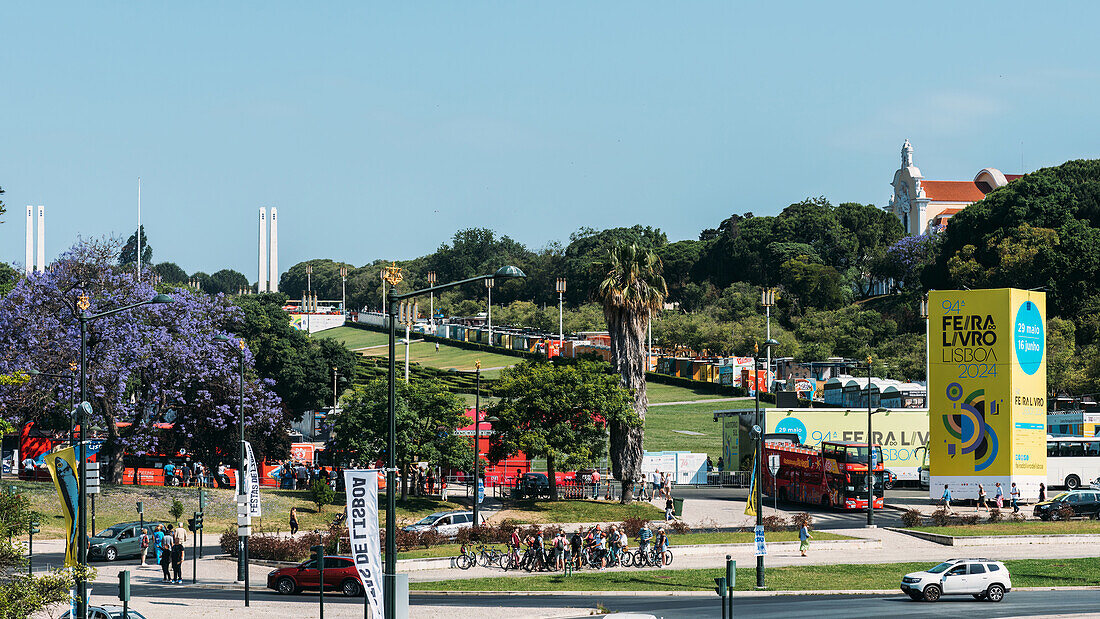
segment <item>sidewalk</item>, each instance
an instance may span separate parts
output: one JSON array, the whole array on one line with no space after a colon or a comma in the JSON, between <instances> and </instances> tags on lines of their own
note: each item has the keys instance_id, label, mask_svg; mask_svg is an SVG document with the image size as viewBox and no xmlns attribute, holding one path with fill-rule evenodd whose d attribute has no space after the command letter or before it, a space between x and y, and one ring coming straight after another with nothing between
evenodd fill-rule
<instances>
[{"instance_id":1,"label":"sidewalk","mask_svg":"<svg viewBox=\"0 0 1100 619\"><path fill-rule=\"evenodd\" d=\"M938 498L934 499L927 497L904 497L889 498L884 507L901 511L907 511L914 508L927 517L940 508L942 504L942 500ZM984 518L988 517L989 509L996 509L995 502L987 499L988 508L984 509L978 508L969 501L963 502L952 502L951 509L959 515L978 514ZM1033 504L1021 502L1019 506L1021 515L1029 519L1033 518ZM1006 500L1003 507L999 508L1003 517L1012 513L1012 507L1010 502Z\"/></svg>"}]
</instances>

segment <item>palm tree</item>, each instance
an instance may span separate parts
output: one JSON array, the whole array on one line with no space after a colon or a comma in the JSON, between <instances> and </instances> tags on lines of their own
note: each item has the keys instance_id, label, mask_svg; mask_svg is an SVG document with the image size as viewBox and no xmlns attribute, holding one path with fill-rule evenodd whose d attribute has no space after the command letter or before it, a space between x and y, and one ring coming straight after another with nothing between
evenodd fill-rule
<instances>
[{"instance_id":1,"label":"palm tree","mask_svg":"<svg viewBox=\"0 0 1100 619\"><path fill-rule=\"evenodd\" d=\"M596 288L595 297L602 302L610 337L612 363L620 375L621 384L633 393L636 420L609 420L610 450L613 476L622 482L622 503L632 503L633 483L640 478L643 452L644 421L648 406L645 375L645 334L651 315L662 308L668 289L661 274L662 264L655 252L647 248L640 248L635 244L616 243L609 249L606 259L593 263L593 268L605 275Z\"/></svg>"}]
</instances>

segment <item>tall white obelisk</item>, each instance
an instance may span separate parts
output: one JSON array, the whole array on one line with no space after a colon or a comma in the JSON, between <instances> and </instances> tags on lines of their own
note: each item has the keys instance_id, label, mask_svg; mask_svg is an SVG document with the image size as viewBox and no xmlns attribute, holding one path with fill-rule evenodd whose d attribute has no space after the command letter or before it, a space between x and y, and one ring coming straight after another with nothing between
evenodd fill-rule
<instances>
[{"instance_id":1,"label":"tall white obelisk","mask_svg":"<svg viewBox=\"0 0 1100 619\"><path fill-rule=\"evenodd\" d=\"M45 253L45 210L43 205L38 205L38 241L37 250L36 271L43 272L46 270Z\"/></svg>"},{"instance_id":2,"label":"tall white obelisk","mask_svg":"<svg viewBox=\"0 0 1100 619\"><path fill-rule=\"evenodd\" d=\"M25 270L25 275L29 276L33 272L34 262L34 210L33 206L27 205L26 232Z\"/></svg>"},{"instance_id":3,"label":"tall white obelisk","mask_svg":"<svg viewBox=\"0 0 1100 619\"><path fill-rule=\"evenodd\" d=\"M272 207L270 213L270 254L269 279L268 292L277 292L279 284L278 253L278 232L277 211L277 207Z\"/></svg>"},{"instance_id":4,"label":"tall white obelisk","mask_svg":"<svg viewBox=\"0 0 1100 619\"><path fill-rule=\"evenodd\" d=\"M259 231L258 264L258 275L257 292L262 293L267 291L268 282L267 265L267 230L266 209L262 207L259 210Z\"/></svg>"}]
</instances>

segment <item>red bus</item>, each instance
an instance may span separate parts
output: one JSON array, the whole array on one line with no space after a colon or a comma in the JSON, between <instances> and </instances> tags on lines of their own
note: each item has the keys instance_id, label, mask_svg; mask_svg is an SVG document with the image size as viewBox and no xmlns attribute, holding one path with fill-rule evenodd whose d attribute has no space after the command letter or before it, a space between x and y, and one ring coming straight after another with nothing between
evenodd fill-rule
<instances>
[{"instance_id":1,"label":"red bus","mask_svg":"<svg viewBox=\"0 0 1100 619\"><path fill-rule=\"evenodd\" d=\"M843 442L823 442L815 449L787 441L765 441L764 451L765 463L770 462L769 456L779 456L779 467L774 477L767 466L764 471L764 490L783 500L854 510L867 509L867 471L868 447L866 443ZM883 508L883 476L885 469L882 458L881 446L876 444L873 448L875 465L873 471L874 508Z\"/></svg>"}]
</instances>

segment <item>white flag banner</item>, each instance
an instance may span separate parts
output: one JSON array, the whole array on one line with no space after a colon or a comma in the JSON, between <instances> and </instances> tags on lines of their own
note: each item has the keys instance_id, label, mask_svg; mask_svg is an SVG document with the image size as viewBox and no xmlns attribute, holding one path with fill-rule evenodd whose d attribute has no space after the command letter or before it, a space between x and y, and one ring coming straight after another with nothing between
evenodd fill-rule
<instances>
[{"instance_id":1,"label":"white flag banner","mask_svg":"<svg viewBox=\"0 0 1100 619\"><path fill-rule=\"evenodd\" d=\"M256 518L261 517L259 467L257 465L250 442L245 442L247 459L247 467L245 485L245 493L248 497L249 507L249 516Z\"/></svg>"},{"instance_id":2,"label":"white flag banner","mask_svg":"<svg viewBox=\"0 0 1100 619\"><path fill-rule=\"evenodd\" d=\"M379 533L378 506L378 482L380 470L345 470L345 484L347 500L347 521L350 538L351 551L367 600L371 606L373 617L384 619L382 557Z\"/></svg>"}]
</instances>

